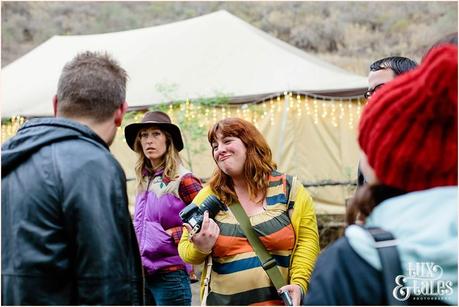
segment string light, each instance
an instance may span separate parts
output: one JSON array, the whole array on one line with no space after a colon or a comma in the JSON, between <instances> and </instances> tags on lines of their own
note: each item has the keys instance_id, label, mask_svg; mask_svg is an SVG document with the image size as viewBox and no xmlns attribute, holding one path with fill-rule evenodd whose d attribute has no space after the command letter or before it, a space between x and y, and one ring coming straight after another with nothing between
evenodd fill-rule
<instances>
[{"instance_id":1,"label":"string light","mask_svg":"<svg viewBox=\"0 0 459 307\"><path fill-rule=\"evenodd\" d=\"M206 108L205 111L204 120L206 121L204 121L206 126L209 126L210 125L209 118L209 112L210 112L209 108Z\"/></svg>"},{"instance_id":2,"label":"string light","mask_svg":"<svg viewBox=\"0 0 459 307\"><path fill-rule=\"evenodd\" d=\"M213 122L215 123L217 120L216 108L212 108L212 114Z\"/></svg>"},{"instance_id":3,"label":"string light","mask_svg":"<svg viewBox=\"0 0 459 307\"><path fill-rule=\"evenodd\" d=\"M302 116L301 96L298 93L297 98L297 114L298 118L301 118Z\"/></svg>"},{"instance_id":4,"label":"string light","mask_svg":"<svg viewBox=\"0 0 459 307\"><path fill-rule=\"evenodd\" d=\"M352 105L352 101L349 101L348 107L349 111L348 109L349 117L349 128L353 129L351 128L353 128L354 115L352 111L353 106Z\"/></svg>"},{"instance_id":5,"label":"string light","mask_svg":"<svg viewBox=\"0 0 459 307\"><path fill-rule=\"evenodd\" d=\"M334 127L338 127L338 125L336 115L336 104L334 103L332 103L331 114L332 120L332 124Z\"/></svg>"},{"instance_id":6,"label":"string light","mask_svg":"<svg viewBox=\"0 0 459 307\"><path fill-rule=\"evenodd\" d=\"M293 100L293 96L292 92L289 92L288 95L288 100L286 106L286 111L289 112L289 110L295 110L295 101Z\"/></svg>"},{"instance_id":7,"label":"string light","mask_svg":"<svg viewBox=\"0 0 459 307\"><path fill-rule=\"evenodd\" d=\"M280 112L281 110L281 101L280 94L277 98L277 112Z\"/></svg>"},{"instance_id":8,"label":"string light","mask_svg":"<svg viewBox=\"0 0 459 307\"><path fill-rule=\"evenodd\" d=\"M359 119L361 114L362 106L360 99L357 104L356 113L356 118Z\"/></svg>"},{"instance_id":9,"label":"string light","mask_svg":"<svg viewBox=\"0 0 459 307\"><path fill-rule=\"evenodd\" d=\"M322 116L320 117L325 118L326 118L328 113L327 110L327 102L324 100L323 99L322 106Z\"/></svg>"},{"instance_id":10,"label":"string light","mask_svg":"<svg viewBox=\"0 0 459 307\"><path fill-rule=\"evenodd\" d=\"M339 103L340 113L339 118L340 120L344 118L344 114L345 110L344 109L343 101L341 98Z\"/></svg>"},{"instance_id":11,"label":"string light","mask_svg":"<svg viewBox=\"0 0 459 307\"><path fill-rule=\"evenodd\" d=\"M236 112L236 116L239 118L241 118L241 111L239 107Z\"/></svg>"},{"instance_id":12,"label":"string light","mask_svg":"<svg viewBox=\"0 0 459 307\"><path fill-rule=\"evenodd\" d=\"M316 98L314 98L313 101L314 118L314 123L317 124L318 124L318 103Z\"/></svg>"},{"instance_id":13,"label":"string light","mask_svg":"<svg viewBox=\"0 0 459 307\"><path fill-rule=\"evenodd\" d=\"M310 105L309 104L310 100L309 98L305 98L305 104L306 112L308 116L311 115Z\"/></svg>"},{"instance_id":14,"label":"string light","mask_svg":"<svg viewBox=\"0 0 459 307\"><path fill-rule=\"evenodd\" d=\"M262 105L263 111L262 115L263 113L263 118L268 114L267 109L267 103L263 102Z\"/></svg>"},{"instance_id":15,"label":"string light","mask_svg":"<svg viewBox=\"0 0 459 307\"><path fill-rule=\"evenodd\" d=\"M266 118L273 127L276 123L277 114L283 109L283 104L281 98L281 93L259 104L255 105L250 105L246 104L241 106L227 105L211 106L193 103L190 99L186 99L184 103L170 104L165 109L173 122L177 122L181 119L186 121L190 120L194 120L199 127L209 127L220 119L231 117L239 117L251 122L256 125L260 125L263 120ZM324 123L328 123L333 127L337 128L342 120L346 119L348 128L353 129L359 119L365 105L366 101L361 99L337 100L323 100L317 97L297 94L295 95L291 92L283 92L286 106L287 116L294 116L293 112L301 119L303 115L312 116L313 124L319 124L319 118L324 119ZM19 128L25 122L25 118L20 116L13 116L10 121L2 125L2 142L15 134ZM143 116L143 112L137 112L133 117L133 122L139 122ZM124 129L120 129L121 135Z\"/></svg>"},{"instance_id":16,"label":"string light","mask_svg":"<svg viewBox=\"0 0 459 307\"><path fill-rule=\"evenodd\" d=\"M287 112L289 112L291 108L290 105L291 107L291 102L292 102L289 95L285 95L287 96L284 96L285 100L285 103L286 107L285 108Z\"/></svg>"}]
</instances>

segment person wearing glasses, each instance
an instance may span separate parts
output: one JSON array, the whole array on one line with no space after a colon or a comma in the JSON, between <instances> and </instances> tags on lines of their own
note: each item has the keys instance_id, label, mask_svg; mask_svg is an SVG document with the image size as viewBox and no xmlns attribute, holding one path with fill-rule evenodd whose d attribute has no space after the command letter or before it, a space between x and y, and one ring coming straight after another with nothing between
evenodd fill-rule
<instances>
[{"instance_id":1,"label":"person wearing glasses","mask_svg":"<svg viewBox=\"0 0 459 307\"><path fill-rule=\"evenodd\" d=\"M309 290L302 303L309 306L338 305L457 305L458 301L458 223L457 219L458 167L458 50L455 44L442 44L432 49L417 68L395 79L374 95L363 111L359 125L358 142L362 152L361 165L368 181L352 200L346 213L347 226L343 236L322 252L318 259L311 278ZM355 225L358 214L362 225Z\"/></svg>"},{"instance_id":2,"label":"person wearing glasses","mask_svg":"<svg viewBox=\"0 0 459 307\"><path fill-rule=\"evenodd\" d=\"M417 63L409 58L398 56L392 56L390 57L382 58L372 63L369 68L370 70L368 77L368 81L369 85L368 89L365 93L364 96L367 100L370 99L373 94L387 83L391 81L398 76L411 70L417 67ZM357 183L357 189L363 186L366 181L361 170L359 162L358 170Z\"/></svg>"},{"instance_id":3,"label":"person wearing glasses","mask_svg":"<svg viewBox=\"0 0 459 307\"><path fill-rule=\"evenodd\" d=\"M404 73L413 69L417 66L416 62L408 58L399 56L392 56L377 60L370 65L370 71L368 77L369 87L364 95L367 100L372 96L374 92L381 88L383 85L392 80L396 77Z\"/></svg>"}]
</instances>

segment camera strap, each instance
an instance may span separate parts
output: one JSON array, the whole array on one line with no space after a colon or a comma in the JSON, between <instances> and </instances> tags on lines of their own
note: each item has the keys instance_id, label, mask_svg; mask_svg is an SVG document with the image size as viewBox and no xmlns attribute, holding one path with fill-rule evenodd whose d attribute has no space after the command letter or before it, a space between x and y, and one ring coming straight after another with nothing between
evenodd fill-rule
<instances>
[{"instance_id":1,"label":"camera strap","mask_svg":"<svg viewBox=\"0 0 459 307\"><path fill-rule=\"evenodd\" d=\"M273 283L276 289L280 289L282 286L286 285L286 281L283 277L277 265L276 261L268 251L260 240L258 236L253 229L249 219L247 215L242 207L239 203L233 203L229 208L239 223L241 228L252 247L253 248L261 263L263 268L266 272Z\"/></svg>"},{"instance_id":2,"label":"camera strap","mask_svg":"<svg viewBox=\"0 0 459 307\"><path fill-rule=\"evenodd\" d=\"M403 276L403 272L397 246L398 242L391 232L385 230L379 227L361 227L365 230L373 237L374 243L380 259L382 267L382 273L384 282L385 294L387 300L386 304L396 306L407 305L406 301L397 300L394 296L395 289L397 286L397 276ZM400 279L400 283L404 284L403 279Z\"/></svg>"}]
</instances>

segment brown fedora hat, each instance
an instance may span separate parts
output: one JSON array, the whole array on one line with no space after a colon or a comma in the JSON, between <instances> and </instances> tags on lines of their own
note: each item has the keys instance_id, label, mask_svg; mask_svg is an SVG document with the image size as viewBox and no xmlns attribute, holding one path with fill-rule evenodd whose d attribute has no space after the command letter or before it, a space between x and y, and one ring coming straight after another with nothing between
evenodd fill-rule
<instances>
[{"instance_id":1,"label":"brown fedora hat","mask_svg":"<svg viewBox=\"0 0 459 307\"><path fill-rule=\"evenodd\" d=\"M133 123L126 126L124 130L127 143L132 150L134 149L135 140L140 129L147 127L152 125L157 126L161 129L166 131L170 133L173 141L173 144L178 151L182 150L184 146L180 130L176 125L172 124L170 118L166 113L158 111L145 113L140 123Z\"/></svg>"}]
</instances>

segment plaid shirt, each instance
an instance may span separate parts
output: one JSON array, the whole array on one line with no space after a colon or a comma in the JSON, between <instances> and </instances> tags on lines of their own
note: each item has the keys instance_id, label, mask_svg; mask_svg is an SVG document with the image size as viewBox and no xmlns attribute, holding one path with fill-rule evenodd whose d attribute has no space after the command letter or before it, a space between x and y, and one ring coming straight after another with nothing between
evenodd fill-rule
<instances>
[{"instance_id":1,"label":"plaid shirt","mask_svg":"<svg viewBox=\"0 0 459 307\"><path fill-rule=\"evenodd\" d=\"M202 184L201 181L190 173L183 175L181 180L178 193L183 202L187 205L191 203L195 197L202 188ZM181 238L183 230L182 225L177 227L171 228L172 231L171 235L177 245ZM166 185L172 180L167 177L163 177L163 181ZM164 173L162 169L154 174L154 176L160 176Z\"/></svg>"},{"instance_id":2,"label":"plaid shirt","mask_svg":"<svg viewBox=\"0 0 459 307\"><path fill-rule=\"evenodd\" d=\"M202 186L201 181L190 173L183 176L182 179L179 189L179 195L180 197L187 205L191 203L195 197L202 188Z\"/></svg>"}]
</instances>

